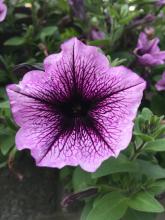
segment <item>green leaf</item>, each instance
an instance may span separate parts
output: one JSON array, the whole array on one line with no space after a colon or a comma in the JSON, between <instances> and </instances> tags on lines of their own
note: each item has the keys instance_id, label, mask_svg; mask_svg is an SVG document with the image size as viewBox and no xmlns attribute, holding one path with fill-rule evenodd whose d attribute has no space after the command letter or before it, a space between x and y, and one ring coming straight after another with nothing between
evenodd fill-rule
<instances>
[{"instance_id":1,"label":"green leaf","mask_svg":"<svg viewBox=\"0 0 165 220\"><path fill-rule=\"evenodd\" d=\"M28 15L26 14L20 13L16 13L15 15L15 19L19 19L17 20L21 19L28 18Z\"/></svg>"},{"instance_id":2,"label":"green leaf","mask_svg":"<svg viewBox=\"0 0 165 220\"><path fill-rule=\"evenodd\" d=\"M106 220L108 219L113 220L117 220L121 218L125 213L127 209L128 205L127 204L127 198L118 192L111 192L100 199L100 201L98 201L96 205L91 211L87 217L87 219L85 220Z\"/></svg>"},{"instance_id":3,"label":"green leaf","mask_svg":"<svg viewBox=\"0 0 165 220\"><path fill-rule=\"evenodd\" d=\"M13 122L10 115L6 115L5 119L9 128L10 128L14 131L16 131L18 129L16 125L17 124L13 124L15 123Z\"/></svg>"},{"instance_id":4,"label":"green leaf","mask_svg":"<svg viewBox=\"0 0 165 220\"><path fill-rule=\"evenodd\" d=\"M111 158L103 162L102 164L95 173L92 173L92 178L97 178L111 174L115 173L124 172L135 172L135 164L132 164L124 155L120 154L118 158Z\"/></svg>"},{"instance_id":5,"label":"green leaf","mask_svg":"<svg viewBox=\"0 0 165 220\"><path fill-rule=\"evenodd\" d=\"M92 209L93 205L93 202L92 201L88 201L85 205L81 214L81 216L80 220L86 220L87 218L87 217Z\"/></svg>"},{"instance_id":6,"label":"green leaf","mask_svg":"<svg viewBox=\"0 0 165 220\"><path fill-rule=\"evenodd\" d=\"M135 195L130 199L128 203L130 208L140 211L144 212L148 212L159 213L164 211L164 207L155 199L153 195L147 192L143 191L144 192L140 192Z\"/></svg>"},{"instance_id":7,"label":"green leaf","mask_svg":"<svg viewBox=\"0 0 165 220\"><path fill-rule=\"evenodd\" d=\"M0 169L6 167L7 165L7 161L0 163Z\"/></svg>"},{"instance_id":8,"label":"green leaf","mask_svg":"<svg viewBox=\"0 0 165 220\"><path fill-rule=\"evenodd\" d=\"M165 138L161 138L163 139L157 139L157 140L146 143L145 148L146 151L150 151L157 152L165 151Z\"/></svg>"},{"instance_id":9,"label":"green leaf","mask_svg":"<svg viewBox=\"0 0 165 220\"><path fill-rule=\"evenodd\" d=\"M19 46L24 44L25 42L25 38L21 37L14 37L12 38L11 38L6 41L5 41L4 45L7 46Z\"/></svg>"},{"instance_id":10,"label":"green leaf","mask_svg":"<svg viewBox=\"0 0 165 220\"><path fill-rule=\"evenodd\" d=\"M154 138L148 135L142 133L134 132L133 132L135 136L136 136L140 137L143 141L147 142L148 141L153 141L154 139Z\"/></svg>"},{"instance_id":11,"label":"green leaf","mask_svg":"<svg viewBox=\"0 0 165 220\"><path fill-rule=\"evenodd\" d=\"M94 46L109 46L110 44L110 39L104 39L100 40L95 40L88 42L89 45Z\"/></svg>"},{"instance_id":12,"label":"green leaf","mask_svg":"<svg viewBox=\"0 0 165 220\"><path fill-rule=\"evenodd\" d=\"M72 174L72 168L67 166L63 168L60 170L60 178L63 179L64 179Z\"/></svg>"},{"instance_id":13,"label":"green leaf","mask_svg":"<svg viewBox=\"0 0 165 220\"><path fill-rule=\"evenodd\" d=\"M165 192L165 180L159 180L151 184L147 187L147 189L150 193L155 195Z\"/></svg>"},{"instance_id":14,"label":"green leaf","mask_svg":"<svg viewBox=\"0 0 165 220\"><path fill-rule=\"evenodd\" d=\"M160 136L165 134L165 125L159 125L159 128L157 129L156 130L153 134L153 135L155 138L160 137Z\"/></svg>"},{"instance_id":15,"label":"green leaf","mask_svg":"<svg viewBox=\"0 0 165 220\"><path fill-rule=\"evenodd\" d=\"M127 59L124 58L122 59L117 58L112 61L111 62L111 66L114 66L112 67L117 66L125 62Z\"/></svg>"},{"instance_id":16,"label":"green leaf","mask_svg":"<svg viewBox=\"0 0 165 220\"><path fill-rule=\"evenodd\" d=\"M158 115L162 115L164 114L165 104L165 100L163 96L159 95L156 95L152 97L151 104L151 108L154 113Z\"/></svg>"},{"instance_id":17,"label":"green leaf","mask_svg":"<svg viewBox=\"0 0 165 220\"><path fill-rule=\"evenodd\" d=\"M48 37L49 37L56 33L58 29L57 28L56 26L49 26L44 28L43 28L40 34L39 33L39 37L43 42L47 36Z\"/></svg>"},{"instance_id":18,"label":"green leaf","mask_svg":"<svg viewBox=\"0 0 165 220\"><path fill-rule=\"evenodd\" d=\"M137 173L140 174L140 173L145 175L151 178L152 179L158 179L165 178L165 169L156 164L154 164L148 161L140 160L142 159L137 159L135 163L137 163L137 168L138 166Z\"/></svg>"},{"instance_id":19,"label":"green leaf","mask_svg":"<svg viewBox=\"0 0 165 220\"><path fill-rule=\"evenodd\" d=\"M74 170L73 177L73 186L75 191L78 191L86 188L90 186L94 185L95 182L96 181L91 178L91 173L89 173L83 170L79 167L78 167Z\"/></svg>"},{"instance_id":20,"label":"green leaf","mask_svg":"<svg viewBox=\"0 0 165 220\"><path fill-rule=\"evenodd\" d=\"M119 51L117 52L113 52L113 54L111 54L111 60L114 62L115 59L124 60L125 60L125 64L129 65L132 61L133 63L134 56L132 56L132 54L127 51Z\"/></svg>"},{"instance_id":21,"label":"green leaf","mask_svg":"<svg viewBox=\"0 0 165 220\"><path fill-rule=\"evenodd\" d=\"M127 16L129 12L129 8L127 4L123 4L121 7L120 12L121 16L123 17Z\"/></svg>"},{"instance_id":22,"label":"green leaf","mask_svg":"<svg viewBox=\"0 0 165 220\"><path fill-rule=\"evenodd\" d=\"M134 131L138 133L141 133L141 124L144 124L145 122L145 121L141 114L139 115L138 116L135 121Z\"/></svg>"},{"instance_id":23,"label":"green leaf","mask_svg":"<svg viewBox=\"0 0 165 220\"><path fill-rule=\"evenodd\" d=\"M100 204L100 201L105 195L102 193L100 194L94 199L93 204L93 208L95 208L96 207L99 202Z\"/></svg>"},{"instance_id":24,"label":"green leaf","mask_svg":"<svg viewBox=\"0 0 165 220\"><path fill-rule=\"evenodd\" d=\"M0 107L0 109L3 109L6 108L4 109L9 108L9 102L7 101L3 101L5 102L1 102Z\"/></svg>"},{"instance_id":25,"label":"green leaf","mask_svg":"<svg viewBox=\"0 0 165 220\"><path fill-rule=\"evenodd\" d=\"M13 135L2 135L4 136L0 136L0 141L1 139L0 145L0 149L2 154L5 155L7 154L14 144L14 139Z\"/></svg>"},{"instance_id":26,"label":"green leaf","mask_svg":"<svg viewBox=\"0 0 165 220\"><path fill-rule=\"evenodd\" d=\"M137 211L132 209L128 209L126 213L122 219L123 220L155 220L155 216L156 217L154 213L145 213Z\"/></svg>"},{"instance_id":27,"label":"green leaf","mask_svg":"<svg viewBox=\"0 0 165 220\"><path fill-rule=\"evenodd\" d=\"M141 113L142 117L146 120L149 121L153 115L152 111L149 110L151 109L145 108L144 107Z\"/></svg>"}]
</instances>

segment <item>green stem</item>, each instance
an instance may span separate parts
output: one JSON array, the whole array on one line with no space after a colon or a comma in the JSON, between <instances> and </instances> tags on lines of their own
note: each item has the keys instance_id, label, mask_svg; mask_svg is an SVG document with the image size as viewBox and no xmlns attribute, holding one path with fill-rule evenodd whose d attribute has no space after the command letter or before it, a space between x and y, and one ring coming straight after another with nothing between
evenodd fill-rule
<instances>
[{"instance_id":1,"label":"green stem","mask_svg":"<svg viewBox=\"0 0 165 220\"><path fill-rule=\"evenodd\" d=\"M130 159L132 161L136 159L137 159L137 158L140 154L144 146L144 144L143 144L137 149L135 149L134 153Z\"/></svg>"},{"instance_id":2,"label":"green stem","mask_svg":"<svg viewBox=\"0 0 165 220\"><path fill-rule=\"evenodd\" d=\"M100 193L101 192L105 192L118 191L124 191L122 189L112 186L104 185L100 185L99 188Z\"/></svg>"}]
</instances>

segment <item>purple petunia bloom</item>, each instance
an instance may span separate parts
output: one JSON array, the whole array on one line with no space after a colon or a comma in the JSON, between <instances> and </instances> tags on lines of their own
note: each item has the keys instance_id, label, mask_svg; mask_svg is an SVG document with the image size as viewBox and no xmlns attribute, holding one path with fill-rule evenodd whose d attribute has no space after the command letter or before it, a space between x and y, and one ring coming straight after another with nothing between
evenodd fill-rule
<instances>
[{"instance_id":1,"label":"purple petunia bloom","mask_svg":"<svg viewBox=\"0 0 165 220\"><path fill-rule=\"evenodd\" d=\"M165 0L157 0L156 3L157 6L160 7L164 6L165 4Z\"/></svg>"},{"instance_id":2,"label":"purple petunia bloom","mask_svg":"<svg viewBox=\"0 0 165 220\"><path fill-rule=\"evenodd\" d=\"M101 31L100 31L96 28L94 28L91 30L90 37L92 40L100 40L105 39L105 33Z\"/></svg>"},{"instance_id":3,"label":"purple petunia bloom","mask_svg":"<svg viewBox=\"0 0 165 220\"><path fill-rule=\"evenodd\" d=\"M165 91L165 71L162 75L162 79L161 79L157 82L155 86L158 91Z\"/></svg>"},{"instance_id":4,"label":"purple petunia bloom","mask_svg":"<svg viewBox=\"0 0 165 220\"><path fill-rule=\"evenodd\" d=\"M137 26L143 25L148 23L152 23L156 18L156 16L152 14L148 14L142 18L138 18L140 17L134 19L130 24L128 27L131 28L133 28Z\"/></svg>"},{"instance_id":5,"label":"purple petunia bloom","mask_svg":"<svg viewBox=\"0 0 165 220\"><path fill-rule=\"evenodd\" d=\"M130 70L122 66L116 67L110 67L108 60L99 50L97 47L90 46L86 46L76 38L72 38L60 46L62 50L59 54L53 54L47 57L44 61L44 71L31 71L26 74L23 79L18 85L14 84L8 86L7 91L9 98L13 116L17 124L21 127L16 136L16 145L19 150L26 148L31 149L31 154L35 159L38 166L56 167L61 168L66 165L76 166L79 165L86 171L94 172L100 165L105 160L111 156L117 157L120 151L126 148L131 140L133 124L132 120L135 118L138 106L140 105L145 84L144 80Z\"/></svg>"},{"instance_id":6,"label":"purple petunia bloom","mask_svg":"<svg viewBox=\"0 0 165 220\"><path fill-rule=\"evenodd\" d=\"M68 0L68 4L69 4L73 12L76 17L82 20L85 18L85 13L84 4L84 0Z\"/></svg>"},{"instance_id":7,"label":"purple petunia bloom","mask_svg":"<svg viewBox=\"0 0 165 220\"><path fill-rule=\"evenodd\" d=\"M7 7L3 2L5 1L1 0L0 1L0 22L1 22L5 19L7 12Z\"/></svg>"},{"instance_id":8,"label":"purple petunia bloom","mask_svg":"<svg viewBox=\"0 0 165 220\"><path fill-rule=\"evenodd\" d=\"M148 66L152 66L156 65L163 64L165 63L165 51L160 51L160 49L158 46L159 42L159 38L155 38L151 40L149 40L146 34L142 32L139 37L137 46L135 50L134 51L135 55L136 55L139 62L140 63L143 65Z\"/></svg>"}]
</instances>

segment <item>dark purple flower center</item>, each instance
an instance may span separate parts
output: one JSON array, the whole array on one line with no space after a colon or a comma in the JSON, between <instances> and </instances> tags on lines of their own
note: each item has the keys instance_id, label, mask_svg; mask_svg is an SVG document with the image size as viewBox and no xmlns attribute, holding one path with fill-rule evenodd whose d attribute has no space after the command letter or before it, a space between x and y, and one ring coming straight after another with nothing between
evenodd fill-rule
<instances>
[{"instance_id":1,"label":"dark purple flower center","mask_svg":"<svg viewBox=\"0 0 165 220\"><path fill-rule=\"evenodd\" d=\"M137 50L137 55L142 56L148 52L150 51L148 49L148 51L142 48Z\"/></svg>"},{"instance_id":2,"label":"dark purple flower center","mask_svg":"<svg viewBox=\"0 0 165 220\"><path fill-rule=\"evenodd\" d=\"M154 42L153 42L150 44L146 45L142 48L137 49L136 53L138 54L136 55L142 56L143 56L143 55L148 53L148 54L152 53L152 50L154 46Z\"/></svg>"},{"instance_id":3,"label":"dark purple flower center","mask_svg":"<svg viewBox=\"0 0 165 220\"><path fill-rule=\"evenodd\" d=\"M78 94L73 94L69 99L58 104L58 110L61 112L64 117L69 118L82 118L87 117L89 111L91 106L91 101L86 99L80 95Z\"/></svg>"}]
</instances>

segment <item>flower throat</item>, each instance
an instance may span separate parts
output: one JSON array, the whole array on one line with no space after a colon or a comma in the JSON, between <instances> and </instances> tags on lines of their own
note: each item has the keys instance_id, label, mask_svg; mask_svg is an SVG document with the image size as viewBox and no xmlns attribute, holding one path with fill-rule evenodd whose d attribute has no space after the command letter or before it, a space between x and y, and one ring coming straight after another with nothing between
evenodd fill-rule
<instances>
[{"instance_id":1,"label":"flower throat","mask_svg":"<svg viewBox=\"0 0 165 220\"><path fill-rule=\"evenodd\" d=\"M91 102L90 101L85 99L85 98L78 94L75 94L72 96L67 100L62 102L59 106L59 111L65 116L63 117L75 118L79 117L79 118L83 117L82 118L87 116L91 106Z\"/></svg>"}]
</instances>

